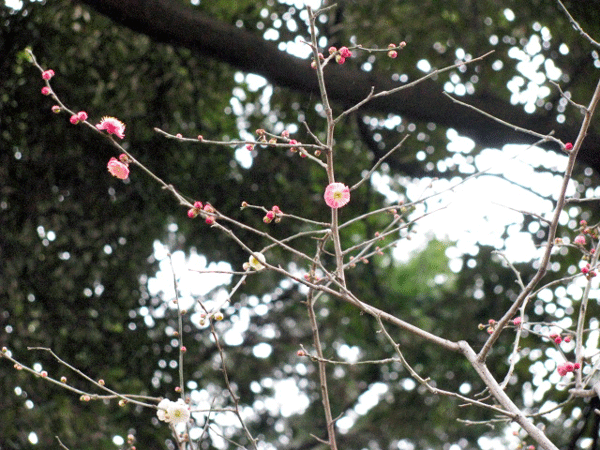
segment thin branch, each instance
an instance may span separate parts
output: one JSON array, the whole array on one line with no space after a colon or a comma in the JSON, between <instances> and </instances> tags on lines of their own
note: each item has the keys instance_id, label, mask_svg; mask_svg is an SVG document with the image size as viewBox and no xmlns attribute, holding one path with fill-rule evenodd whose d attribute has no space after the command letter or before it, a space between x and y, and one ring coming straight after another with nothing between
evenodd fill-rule
<instances>
[{"instance_id":1,"label":"thin branch","mask_svg":"<svg viewBox=\"0 0 600 450\"><path fill-rule=\"evenodd\" d=\"M58 442L61 448L63 448L65 450L69 450L68 447L65 446L62 442L58 436L55 436L55 438Z\"/></svg>"},{"instance_id":2,"label":"thin branch","mask_svg":"<svg viewBox=\"0 0 600 450\"><path fill-rule=\"evenodd\" d=\"M526 211L520 209L514 208L510 206L495 202L491 202L492 204L514 211L520 213L524 215L528 215L536 218L547 225L551 225L551 221L537 214L532 212Z\"/></svg>"},{"instance_id":3,"label":"thin branch","mask_svg":"<svg viewBox=\"0 0 600 450\"><path fill-rule=\"evenodd\" d=\"M182 400L185 400L185 388L183 368L183 357L185 348L183 342L183 323L182 312L180 308L179 296L177 279L173 262L171 253L168 251L167 256L169 259L173 280L175 299L174 301L177 307L178 325L179 356L179 365L178 369L179 379L180 396Z\"/></svg>"},{"instance_id":4,"label":"thin branch","mask_svg":"<svg viewBox=\"0 0 600 450\"><path fill-rule=\"evenodd\" d=\"M366 181L370 178L373 173L385 160L389 156L397 150L401 148L403 144L408 138L411 135L406 135L400 142L384 155L380 158L377 162L361 180L350 188L350 192L356 189Z\"/></svg>"},{"instance_id":5,"label":"thin branch","mask_svg":"<svg viewBox=\"0 0 600 450\"><path fill-rule=\"evenodd\" d=\"M436 69L420 78L414 81L392 89L374 94L374 88L372 88L368 96L357 104L341 113L335 120L335 123L339 122L345 116L359 109L359 108L373 99L394 94L402 90L411 88L418 84L419 84L428 79L435 77L440 74L463 66L469 64L482 60L493 53L495 52L492 50L480 56L467 61L462 61L456 64L440 69Z\"/></svg>"},{"instance_id":6,"label":"thin branch","mask_svg":"<svg viewBox=\"0 0 600 450\"><path fill-rule=\"evenodd\" d=\"M582 385L583 361L583 339L584 341L583 332L587 308L592 282L592 277L589 276L582 296L576 331L576 348L575 352L576 358L576 362L580 364L580 368L576 372L576 387L580 389L584 386ZM598 262L598 259L600 251L600 240L596 247L595 252L589 264L594 268Z\"/></svg>"},{"instance_id":7,"label":"thin branch","mask_svg":"<svg viewBox=\"0 0 600 450\"><path fill-rule=\"evenodd\" d=\"M313 341L318 358L319 378L319 382L321 390L321 398L325 415L327 432L328 432L328 444L331 450L336 450L337 446L335 430L335 423L332 415L327 382L326 363L324 360L316 316L314 309L315 300L313 296L313 290L310 290L307 296L307 309L313 337Z\"/></svg>"},{"instance_id":8,"label":"thin branch","mask_svg":"<svg viewBox=\"0 0 600 450\"><path fill-rule=\"evenodd\" d=\"M556 0L562 10L566 14L568 18L571 23L580 34L582 36L589 42L593 45L600 48L600 43L596 41L587 34L582 28L579 24L572 16L564 5L560 0Z\"/></svg>"},{"instance_id":9,"label":"thin branch","mask_svg":"<svg viewBox=\"0 0 600 450\"><path fill-rule=\"evenodd\" d=\"M45 377L44 378L53 383L64 387L75 392L85 395L89 395L90 399L97 399L116 398L142 406L152 408L156 408L156 406L136 400L131 396L118 393L99 383L98 382L63 360L54 353L50 348L40 347L27 347L28 350L41 350L50 353L58 362L71 370L97 387L111 394L111 396L103 396L96 394L89 394L66 385L60 381ZM17 362L12 358L5 354L2 355L2 356L22 366L22 368L40 377L39 373Z\"/></svg>"},{"instance_id":10,"label":"thin branch","mask_svg":"<svg viewBox=\"0 0 600 450\"><path fill-rule=\"evenodd\" d=\"M512 129L538 138L544 141L551 141L555 142L560 145L561 149L565 150L565 145L559 139L555 138L549 134L543 134L527 129L518 126L505 121L495 116L480 109L465 102L459 100L452 96L446 92L442 93L447 96L453 102L466 107L475 111L507 127Z\"/></svg>"},{"instance_id":11,"label":"thin branch","mask_svg":"<svg viewBox=\"0 0 600 450\"><path fill-rule=\"evenodd\" d=\"M226 364L225 355L214 326L211 321L211 332L220 357L223 376L226 387L234 403L234 413L237 417L248 439L256 450L258 450L257 441L252 435L247 427L239 409L239 399L233 390L230 382Z\"/></svg>"}]
</instances>

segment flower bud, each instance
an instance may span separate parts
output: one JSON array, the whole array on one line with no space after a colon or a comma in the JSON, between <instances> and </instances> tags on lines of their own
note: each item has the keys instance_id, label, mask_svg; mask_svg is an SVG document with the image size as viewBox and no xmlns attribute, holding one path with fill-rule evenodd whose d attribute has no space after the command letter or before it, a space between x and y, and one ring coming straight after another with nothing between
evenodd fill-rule
<instances>
[{"instance_id":1,"label":"flower bud","mask_svg":"<svg viewBox=\"0 0 600 450\"><path fill-rule=\"evenodd\" d=\"M42 78L45 80L50 80L55 74L55 72L51 69L47 70L42 73Z\"/></svg>"}]
</instances>

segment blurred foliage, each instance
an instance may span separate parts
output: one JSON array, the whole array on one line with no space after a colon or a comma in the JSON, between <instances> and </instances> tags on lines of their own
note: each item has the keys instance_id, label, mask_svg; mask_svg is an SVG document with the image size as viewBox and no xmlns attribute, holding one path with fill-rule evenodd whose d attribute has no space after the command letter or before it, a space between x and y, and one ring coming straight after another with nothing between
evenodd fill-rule
<instances>
[{"instance_id":1,"label":"blurred foliage","mask_svg":"<svg viewBox=\"0 0 600 450\"><path fill-rule=\"evenodd\" d=\"M280 238L306 228L292 220L266 226L257 211L239 208L242 200L327 222L330 216L321 199L326 174L289 152L259 149L249 169L233 156L238 149L176 142L157 135L152 128L215 139L249 137L257 127L279 132L296 127L295 139L309 141L303 120L322 138L324 120L316 98L276 87L255 88L246 76L219 62L196 57L190 50L155 43L75 3L59 0L52 2L24 2L21 10L0 6L0 149L0 326L0 345L29 367L39 362L55 379L65 375L72 386L87 390L91 386L42 352L26 350L34 346L48 347L81 371L120 392L175 398L177 349L172 333L178 319L166 295L149 292L147 282L159 268L152 251L156 240L167 243L171 251L196 249L210 261L225 261L239 269L248 257L233 241L198 221L191 221L169 195L136 169L125 183L107 175L105 167L115 150L96 134L70 124L66 116L51 114L52 101L40 95L41 77L23 51L29 46L43 66L57 71L51 85L69 108L88 111L92 123L109 114L127 123L125 144L142 163L191 198L209 202L225 213ZM321 25L325 46L358 43L371 47L406 40L400 62L363 53L346 63L412 80L419 76L418 61L425 58L434 68L454 63L460 51L474 56L495 47L494 61L446 75L448 81L510 97L506 84L517 76L517 62L508 52L540 36L541 55L564 71L561 79L579 102L588 100L598 55L588 50L549 2L473 1L368 2L342 0ZM302 289L269 273L251 277L215 328L221 337L233 326L248 321L241 344L225 345L226 367L243 405L249 406L248 425L254 436L274 446L293 449L323 448L311 435L326 436L315 364L295 354L301 345L312 349L312 337ZM384 254L349 270L348 283L358 297L417 326L452 340L466 339L478 350L487 334L477 326L501 315L518 293L514 275L487 246L462 257L462 271L448 270L450 243L434 240L404 265ZM480 436L501 437L501 427L465 426L455 419L483 420L494 418L485 410L462 407L456 400L432 395L416 385L398 362L373 365L341 365L329 368L332 409L349 426L339 437L340 448L401 449L400 440L417 448L477 447ZM0 381L0 449L29 449L28 434L35 431L41 448L56 448L55 435L71 448L114 449L113 435L135 434L138 448L166 448L169 428L158 423L154 411L102 402L82 403L76 395L12 369L4 361ZM437 163L448 160L446 131L434 124L406 123L387 127L386 118L355 115L337 125L338 179L353 185L383 150L397 143L399 134L408 130L415 136L401 151L401 167L384 164L381 170L402 198L411 176L433 174L451 177L460 172L448 162L448 172ZM326 357L339 361L352 350L360 360L388 359L394 353L373 319L324 295L317 308ZM277 29L281 43L306 34L302 10L284 3L247 1L199 3L198 9L211 16L262 33ZM465 360L389 327L411 365L440 388L471 394L483 391L483 386ZM218 353L211 335L185 316L186 376L220 408L233 405L223 383ZM558 390L544 348L553 348L532 332L522 341L523 356L507 389L512 398L521 399L522 390L537 390L536 405L564 400L567 392ZM577 298L561 287L531 302L529 321L550 323L575 314ZM536 419L561 446L572 438L563 429L588 429L580 405L566 407L557 420ZM341 211L342 221L387 204L385 197L367 183L353 193L352 202ZM302 414L286 414L271 402L279 384L289 379L310 401ZM345 247L371 236L391 220L383 214L347 228L343 235ZM506 373L513 335L507 330L488 362L500 380ZM579 263L579 253L563 248L547 279L562 276ZM570 209L561 234L573 238L579 218L595 219L584 204ZM581 167L576 189L583 195L597 183L597 176ZM305 263L273 250L268 261L306 271ZM217 428L228 437L244 443L243 436L228 414ZM237 235L252 249L263 248L267 240L236 228ZM546 236L527 215L522 225L540 245ZM535 103L555 115L565 110L557 97ZM269 343L272 352L265 359L252 356L260 343ZM203 439L201 448L210 448L221 440L213 433ZM314 240L297 241L298 249L313 254ZM534 269L524 263L516 267L526 281ZM364 396L379 399L370 409L359 406ZM589 307L590 318L600 314L595 300ZM585 20L592 35L599 21ZM426 152L426 161L414 159L418 151Z\"/></svg>"}]
</instances>

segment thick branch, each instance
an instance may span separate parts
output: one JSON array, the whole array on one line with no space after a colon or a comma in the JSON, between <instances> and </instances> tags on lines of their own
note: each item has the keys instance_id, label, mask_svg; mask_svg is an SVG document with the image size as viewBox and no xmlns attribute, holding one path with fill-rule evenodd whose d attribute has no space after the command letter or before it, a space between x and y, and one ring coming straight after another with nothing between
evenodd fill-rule
<instances>
[{"instance_id":1,"label":"thick branch","mask_svg":"<svg viewBox=\"0 0 600 450\"><path fill-rule=\"evenodd\" d=\"M279 50L276 43L264 40L258 35L211 18L175 0L80 0L119 23L133 30L147 35L156 41L189 48L201 55L225 62L240 70L261 75L275 85L298 91L319 94L317 78L308 60L297 58ZM489 118L455 104L442 93L442 87L431 80L409 89L401 91L396 94L375 99L364 106L363 110L387 114L398 114L412 121L431 122L454 128L462 134L470 137L483 146L501 147L504 143L532 143L535 138L516 131L502 127ZM329 65L324 72L330 100L342 106L349 107L362 100L375 88L375 93L400 86L388 74L366 73L347 64L343 66ZM493 95L481 94L466 98L468 103L510 123L545 134L555 129L554 136L565 142L572 141L577 134L577 126L556 123L552 115L528 114L518 105L513 105ZM591 131L580 152L580 160L600 171L600 135Z\"/></svg>"}]
</instances>

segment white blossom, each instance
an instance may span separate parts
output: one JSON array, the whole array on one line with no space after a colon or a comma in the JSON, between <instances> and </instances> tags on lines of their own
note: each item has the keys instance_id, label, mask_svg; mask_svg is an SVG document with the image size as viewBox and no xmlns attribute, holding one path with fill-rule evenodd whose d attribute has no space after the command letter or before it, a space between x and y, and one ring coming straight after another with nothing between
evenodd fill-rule
<instances>
[{"instance_id":1,"label":"white blossom","mask_svg":"<svg viewBox=\"0 0 600 450\"><path fill-rule=\"evenodd\" d=\"M249 261L247 267L251 268L257 271L263 270L266 267L263 265L266 261L265 257L262 253L258 252L254 252L254 253L255 254L250 256Z\"/></svg>"},{"instance_id":2,"label":"white blossom","mask_svg":"<svg viewBox=\"0 0 600 450\"><path fill-rule=\"evenodd\" d=\"M160 420L169 423L175 424L187 422L190 418L190 407L181 399L174 402L164 398L158 405L157 415Z\"/></svg>"}]
</instances>

